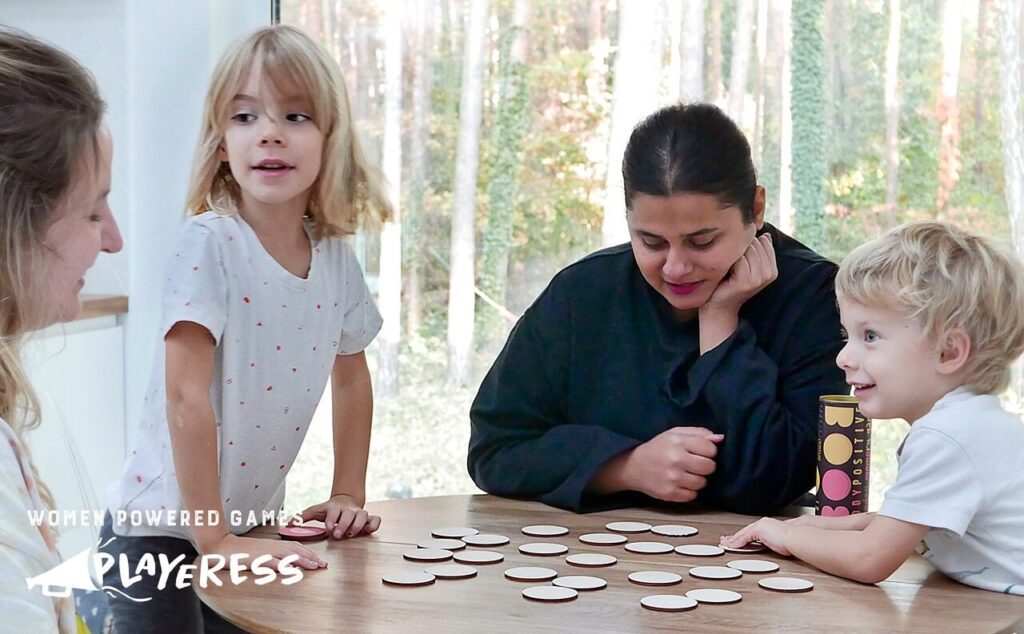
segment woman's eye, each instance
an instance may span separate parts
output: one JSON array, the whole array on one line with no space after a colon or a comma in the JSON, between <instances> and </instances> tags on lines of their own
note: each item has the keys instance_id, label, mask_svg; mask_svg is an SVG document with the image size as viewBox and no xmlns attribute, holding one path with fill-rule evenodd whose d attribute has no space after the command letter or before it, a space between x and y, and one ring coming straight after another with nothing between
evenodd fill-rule
<instances>
[{"instance_id":1,"label":"woman's eye","mask_svg":"<svg viewBox=\"0 0 1024 634\"><path fill-rule=\"evenodd\" d=\"M248 113L237 113L231 117L231 120L235 121L239 123L250 123L255 119L255 115Z\"/></svg>"},{"instance_id":2,"label":"woman's eye","mask_svg":"<svg viewBox=\"0 0 1024 634\"><path fill-rule=\"evenodd\" d=\"M715 241L716 240L712 239L703 242L691 241L691 245L696 249L701 250L705 249L710 248Z\"/></svg>"},{"instance_id":3,"label":"woman's eye","mask_svg":"<svg viewBox=\"0 0 1024 634\"><path fill-rule=\"evenodd\" d=\"M654 240L642 239L642 243L649 249L656 249L661 248L664 244L664 242L659 240Z\"/></svg>"}]
</instances>

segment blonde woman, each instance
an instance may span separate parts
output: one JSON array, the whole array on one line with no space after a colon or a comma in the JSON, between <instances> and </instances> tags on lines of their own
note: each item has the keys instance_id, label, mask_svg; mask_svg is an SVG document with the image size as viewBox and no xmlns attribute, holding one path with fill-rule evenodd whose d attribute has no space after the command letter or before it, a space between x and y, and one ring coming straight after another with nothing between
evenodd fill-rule
<instances>
[{"instance_id":1,"label":"blonde woman","mask_svg":"<svg viewBox=\"0 0 1024 634\"><path fill-rule=\"evenodd\" d=\"M278 25L259 30L232 47L218 63L209 91L188 202L189 218L176 245L165 284L160 349L135 445L122 475L110 492L110 515L129 519L105 525L102 542L114 537L108 552L134 561L146 553L163 553L188 563L199 553L251 559L269 554L275 567L293 561L310 571L327 565L311 550L297 543L243 537L261 518L282 508L285 481L329 377L332 385L335 463L330 499L305 511L304 518L323 520L331 537L338 539L374 532L381 521L363 510L373 395L364 352L382 324L354 255L341 238L372 212L385 217L389 211L380 181L368 165L357 142L340 73L326 52L298 29ZM159 589L153 577L123 591L153 597L143 604L119 596L111 602L116 630L192 632L227 626L199 601L191 587ZM156 520L130 521L135 512L154 512ZM194 526L200 516L207 525Z\"/></svg>"},{"instance_id":2,"label":"blonde woman","mask_svg":"<svg viewBox=\"0 0 1024 634\"><path fill-rule=\"evenodd\" d=\"M26 578L44 572L59 562L54 536L46 525L33 526L26 511L53 506L47 490L38 477L24 443L24 432L38 424L39 406L21 367L19 351L22 336L28 331L75 318L80 310L78 295L85 275L100 251L119 252L123 242L107 202L111 175L111 138L102 120L105 106L89 73L70 56L23 33L0 27L0 536L0 612L5 630L22 632L75 631L74 612L70 599L46 597L37 589L27 589Z\"/></svg>"}]
</instances>

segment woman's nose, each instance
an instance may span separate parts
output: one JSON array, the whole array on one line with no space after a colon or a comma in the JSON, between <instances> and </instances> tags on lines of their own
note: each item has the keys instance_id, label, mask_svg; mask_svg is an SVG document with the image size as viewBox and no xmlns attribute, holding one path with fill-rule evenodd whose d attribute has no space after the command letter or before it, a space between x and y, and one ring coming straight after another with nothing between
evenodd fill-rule
<instances>
[{"instance_id":1,"label":"woman's nose","mask_svg":"<svg viewBox=\"0 0 1024 634\"><path fill-rule=\"evenodd\" d=\"M123 239L116 221L112 214L108 214L108 222L105 222L101 233L101 250L107 253L118 253L123 247Z\"/></svg>"},{"instance_id":2,"label":"woman's nose","mask_svg":"<svg viewBox=\"0 0 1024 634\"><path fill-rule=\"evenodd\" d=\"M693 264L681 248L670 248L663 266L663 274L666 279L672 282L679 282L694 269Z\"/></svg>"}]
</instances>

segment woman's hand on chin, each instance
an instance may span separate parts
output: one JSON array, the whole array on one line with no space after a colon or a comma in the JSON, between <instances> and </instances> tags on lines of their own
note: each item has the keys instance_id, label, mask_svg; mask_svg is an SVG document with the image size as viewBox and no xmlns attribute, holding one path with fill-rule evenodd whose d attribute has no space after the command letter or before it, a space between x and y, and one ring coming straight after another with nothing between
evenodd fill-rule
<instances>
[{"instance_id":1,"label":"woman's hand on chin","mask_svg":"<svg viewBox=\"0 0 1024 634\"><path fill-rule=\"evenodd\" d=\"M743 304L776 279L778 275L777 264L770 234L765 234L754 238L744 253L732 266L729 272L717 286L708 300L698 311L699 319L701 355L715 348L738 328L738 313Z\"/></svg>"}]
</instances>

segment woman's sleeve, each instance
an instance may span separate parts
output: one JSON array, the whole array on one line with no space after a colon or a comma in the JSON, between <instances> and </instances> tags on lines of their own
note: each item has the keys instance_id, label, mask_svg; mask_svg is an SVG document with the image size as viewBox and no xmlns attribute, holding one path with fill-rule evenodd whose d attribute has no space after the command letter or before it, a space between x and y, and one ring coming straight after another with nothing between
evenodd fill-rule
<instances>
[{"instance_id":1,"label":"woman's sleeve","mask_svg":"<svg viewBox=\"0 0 1024 634\"><path fill-rule=\"evenodd\" d=\"M789 323L790 336L782 349L782 363L777 363L762 349L752 326L743 318L736 332L713 350L699 357L686 373L683 389L678 398L685 401L703 396L711 412L712 428L726 437L718 446L717 468L699 499L713 506L740 513L759 515L774 513L809 490L813 484L817 451L817 414L819 397L826 394L846 394L850 391L835 360L843 345L833 285L835 267L829 265L827 274L818 276L797 300L802 308Z\"/></svg>"},{"instance_id":2,"label":"woman's sleeve","mask_svg":"<svg viewBox=\"0 0 1024 634\"><path fill-rule=\"evenodd\" d=\"M640 444L638 440L623 436L600 426L570 423L569 366L572 356L569 298L552 285L523 316L512 331L504 348L483 381L470 411L471 429L468 457L468 473L481 489L497 495L535 499L550 505L579 512L624 506L631 495L592 496L585 493L585 488L599 468L611 458Z\"/></svg>"}]
</instances>

